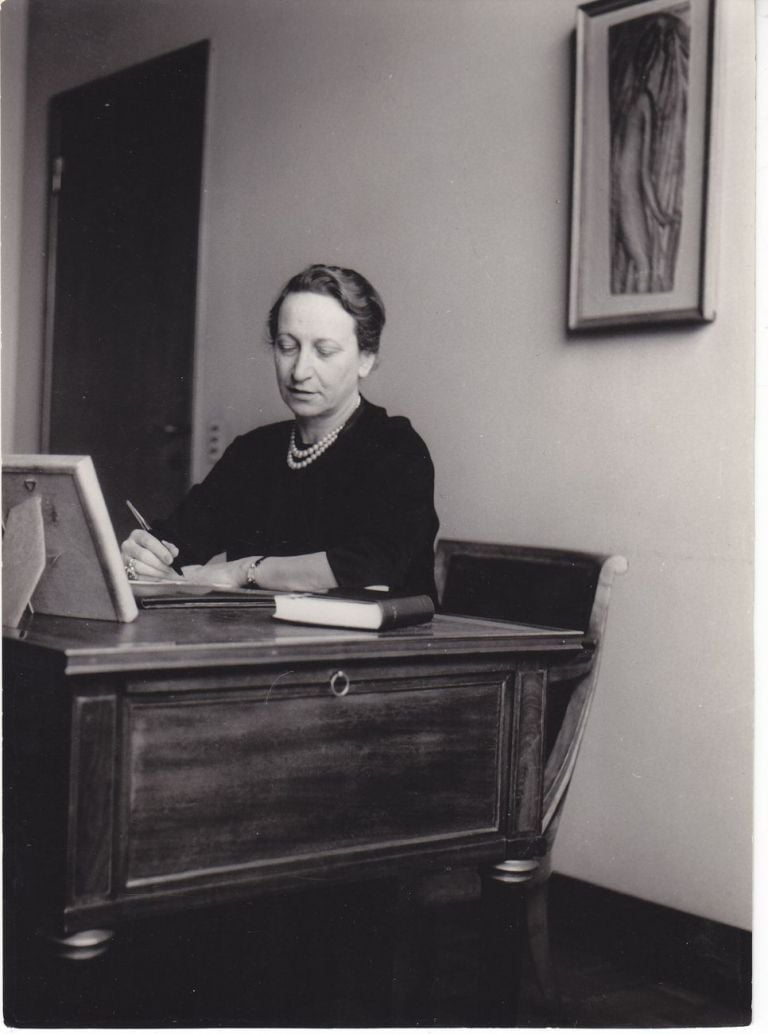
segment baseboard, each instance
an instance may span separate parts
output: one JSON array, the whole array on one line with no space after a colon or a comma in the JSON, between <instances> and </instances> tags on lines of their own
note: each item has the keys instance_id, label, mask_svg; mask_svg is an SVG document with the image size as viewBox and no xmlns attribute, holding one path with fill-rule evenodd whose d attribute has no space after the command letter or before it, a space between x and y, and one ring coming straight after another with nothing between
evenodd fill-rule
<instances>
[{"instance_id":1,"label":"baseboard","mask_svg":"<svg viewBox=\"0 0 768 1034\"><path fill-rule=\"evenodd\" d=\"M694 991L705 991L714 995L722 1002L750 1010L752 937L750 932L555 873L550 880L550 931L554 948L559 938L572 936L586 925L617 957L642 970L657 981L667 981Z\"/></svg>"}]
</instances>

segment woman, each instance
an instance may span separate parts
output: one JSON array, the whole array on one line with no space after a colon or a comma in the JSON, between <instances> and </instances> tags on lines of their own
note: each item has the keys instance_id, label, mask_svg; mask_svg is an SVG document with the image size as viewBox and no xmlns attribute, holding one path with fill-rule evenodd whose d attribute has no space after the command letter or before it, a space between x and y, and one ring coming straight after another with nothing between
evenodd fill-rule
<instances>
[{"instance_id":1,"label":"woman","mask_svg":"<svg viewBox=\"0 0 768 1034\"><path fill-rule=\"evenodd\" d=\"M155 523L163 541L138 529L122 544L123 559L130 578L181 578L170 566L176 559L191 581L238 587L249 586L278 590L310 590L383 584L396 591L434 594L433 545L438 526L433 500L434 471L427 447L404 417L389 417L384 409L362 399L358 388L375 366L385 315L382 299L366 279L353 270L315 264L290 279L271 309L268 323L279 392L295 419L258 428L235 439L203 482L194 487L169 519ZM223 551L227 561L208 561Z\"/></svg>"}]
</instances>

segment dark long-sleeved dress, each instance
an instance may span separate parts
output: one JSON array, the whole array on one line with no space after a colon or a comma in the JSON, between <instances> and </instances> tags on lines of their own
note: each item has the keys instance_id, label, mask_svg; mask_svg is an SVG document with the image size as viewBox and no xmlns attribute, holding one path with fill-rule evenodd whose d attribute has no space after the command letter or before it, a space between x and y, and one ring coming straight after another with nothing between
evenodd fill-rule
<instances>
[{"instance_id":1,"label":"dark long-sleeved dress","mask_svg":"<svg viewBox=\"0 0 768 1034\"><path fill-rule=\"evenodd\" d=\"M435 595L433 546L439 523L434 506L434 468L426 445L405 417L390 417L383 408L364 401L327 452L303 469L291 471L286 462L292 420L264 426L236 438L202 483L193 487L171 517L155 523L164 538L179 545L181 563L203 563L223 551L230 560L252 555L285 556L324 551L338 584L344 588L383 583L397 590Z\"/></svg>"}]
</instances>

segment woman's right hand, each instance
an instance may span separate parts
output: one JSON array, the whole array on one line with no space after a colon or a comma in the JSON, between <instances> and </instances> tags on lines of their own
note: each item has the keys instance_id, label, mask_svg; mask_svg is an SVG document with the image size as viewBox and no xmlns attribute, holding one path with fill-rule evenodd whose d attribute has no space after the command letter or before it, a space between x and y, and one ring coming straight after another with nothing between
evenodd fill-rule
<instances>
[{"instance_id":1,"label":"woman's right hand","mask_svg":"<svg viewBox=\"0 0 768 1034\"><path fill-rule=\"evenodd\" d=\"M156 580L163 579L183 580L183 576L172 569L171 565L179 551L175 544L159 540L147 531L135 529L121 545L121 555L127 571L132 570L138 579Z\"/></svg>"}]
</instances>

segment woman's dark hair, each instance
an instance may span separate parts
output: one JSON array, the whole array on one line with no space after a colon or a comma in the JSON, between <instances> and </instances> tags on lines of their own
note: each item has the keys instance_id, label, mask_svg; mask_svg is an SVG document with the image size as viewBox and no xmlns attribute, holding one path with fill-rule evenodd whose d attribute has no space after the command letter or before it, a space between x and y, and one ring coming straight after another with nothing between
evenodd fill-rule
<instances>
[{"instance_id":1,"label":"woman's dark hair","mask_svg":"<svg viewBox=\"0 0 768 1034\"><path fill-rule=\"evenodd\" d=\"M361 351L378 354L381 332L385 322L385 310L383 302L375 288L360 274L353 270L322 264L313 264L291 278L285 285L270 311L268 319L269 340L274 343L277 336L277 327L280 308L288 294L307 292L333 297L355 321L358 345Z\"/></svg>"}]
</instances>

